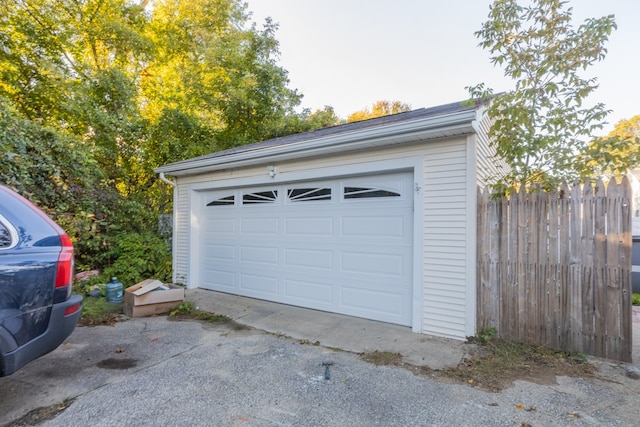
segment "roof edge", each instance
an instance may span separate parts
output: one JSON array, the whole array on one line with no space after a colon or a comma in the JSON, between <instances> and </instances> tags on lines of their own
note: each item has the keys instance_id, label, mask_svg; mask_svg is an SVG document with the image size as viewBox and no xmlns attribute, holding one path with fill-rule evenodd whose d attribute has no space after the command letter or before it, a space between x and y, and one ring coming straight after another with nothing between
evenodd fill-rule
<instances>
[{"instance_id":1,"label":"roof edge","mask_svg":"<svg viewBox=\"0 0 640 427\"><path fill-rule=\"evenodd\" d=\"M154 172L177 176L191 175L231 168L249 166L271 162L298 159L304 157L331 154L369 148L379 146L399 144L421 140L427 140L442 137L444 132L460 135L474 133L473 122L476 118L477 109L469 109L433 117L421 118L404 122L390 124L372 128L316 138L285 145L269 147L232 154L225 156L187 160L166 165L155 168Z\"/></svg>"}]
</instances>

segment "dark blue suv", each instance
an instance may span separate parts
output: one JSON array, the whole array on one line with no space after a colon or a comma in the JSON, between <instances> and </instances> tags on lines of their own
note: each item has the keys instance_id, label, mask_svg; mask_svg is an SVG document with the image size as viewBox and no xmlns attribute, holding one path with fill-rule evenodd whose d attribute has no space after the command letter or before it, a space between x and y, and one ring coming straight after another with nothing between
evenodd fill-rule
<instances>
[{"instance_id":1,"label":"dark blue suv","mask_svg":"<svg viewBox=\"0 0 640 427\"><path fill-rule=\"evenodd\" d=\"M0 185L0 377L10 375L31 361L55 349L72 333L81 314L82 297L71 294L73 279L73 245L67 234L52 220L38 208L18 194Z\"/></svg>"}]
</instances>

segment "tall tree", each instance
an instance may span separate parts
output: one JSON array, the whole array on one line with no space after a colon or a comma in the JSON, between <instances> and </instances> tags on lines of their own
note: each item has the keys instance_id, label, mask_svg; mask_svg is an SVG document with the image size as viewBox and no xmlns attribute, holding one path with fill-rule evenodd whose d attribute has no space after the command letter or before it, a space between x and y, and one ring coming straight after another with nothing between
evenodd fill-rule
<instances>
[{"instance_id":1,"label":"tall tree","mask_svg":"<svg viewBox=\"0 0 640 427\"><path fill-rule=\"evenodd\" d=\"M87 144L94 147L94 155L109 178L116 180L126 174L126 163L132 159L140 139L140 118L138 112L136 78L142 66L152 52L152 45L143 33L146 20L143 9L125 0L88 0L80 2L72 0L34 0L32 1L2 2L2 32L6 37L2 42L3 48L0 54L0 67L4 83L1 95L12 101L27 118L84 138Z\"/></svg>"},{"instance_id":2,"label":"tall tree","mask_svg":"<svg viewBox=\"0 0 640 427\"><path fill-rule=\"evenodd\" d=\"M492 64L505 68L503 73L514 81L515 89L495 95L482 84L469 88L471 96L476 99L492 98L487 114L493 119L490 134L497 153L512 169L496 184L502 191L514 186L537 184L553 187L561 181L577 179L580 167L576 162L577 154L584 151L595 130L602 128L608 111L602 103L586 106L589 97L598 86L596 78L581 75L587 68L605 57L605 43L616 26L613 15L587 19L575 29L572 23L572 8L567 6L568 1L552 0L533 0L529 6L521 6L517 0L495 0L490 7L489 18L475 34L481 40L480 46L490 52Z\"/></svg>"},{"instance_id":3,"label":"tall tree","mask_svg":"<svg viewBox=\"0 0 640 427\"><path fill-rule=\"evenodd\" d=\"M93 235L115 230L136 232L156 224L158 213L170 211L170 189L155 178L153 168L159 165L266 138L286 128L288 119L302 96L288 87L287 71L277 65L278 43L275 37L276 25L269 21L260 29L250 23L244 4L239 0L158 0L153 3L143 0L0 0L0 122L3 131L17 129L14 133L0 131L0 163L8 167L0 169L0 181L19 184L51 212L74 214L68 218L89 218L77 227ZM108 254L103 241L80 253ZM26 152L43 161L29 162ZM83 243L92 240L84 236Z\"/></svg>"},{"instance_id":4,"label":"tall tree","mask_svg":"<svg viewBox=\"0 0 640 427\"><path fill-rule=\"evenodd\" d=\"M156 60L150 63L143 80L143 97L156 100L145 107L146 114L151 117L159 117L163 109L179 107L185 112L195 116L217 132L218 149L240 145L258 140L271 133L288 114L293 114L293 108L299 104L301 95L287 87L289 82L286 71L277 65L278 43L275 38L276 24L267 19L262 30L258 30L255 25L248 25L248 14L237 0L163 0L155 3L150 23L150 33L158 48Z\"/></svg>"},{"instance_id":5,"label":"tall tree","mask_svg":"<svg viewBox=\"0 0 640 427\"><path fill-rule=\"evenodd\" d=\"M397 101L379 100L374 103L371 108L357 111L349 115L346 121L351 122L360 121L408 111L411 109L411 105Z\"/></svg>"},{"instance_id":6,"label":"tall tree","mask_svg":"<svg viewBox=\"0 0 640 427\"><path fill-rule=\"evenodd\" d=\"M267 19L262 30L251 24L245 7L239 0L157 0L145 11L145 3L126 0L0 0L0 94L12 102L27 118L82 138L93 150L93 155L109 178L124 195L144 192L153 175L152 168L162 163L238 145L268 137L286 125L286 117L293 114L302 96L288 87L287 71L277 65L278 43L275 37L276 25ZM158 120L179 118L182 124L186 119L202 131L203 139L184 134L176 141L176 132L161 136L161 130L169 130ZM166 138L182 148L162 153L158 149Z\"/></svg>"}]
</instances>

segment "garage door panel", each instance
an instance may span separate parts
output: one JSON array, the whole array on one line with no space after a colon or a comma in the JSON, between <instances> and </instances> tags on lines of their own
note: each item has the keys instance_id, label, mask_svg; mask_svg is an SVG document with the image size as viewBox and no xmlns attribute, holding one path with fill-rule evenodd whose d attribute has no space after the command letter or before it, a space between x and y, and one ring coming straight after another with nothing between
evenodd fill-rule
<instances>
[{"instance_id":1,"label":"garage door panel","mask_svg":"<svg viewBox=\"0 0 640 427\"><path fill-rule=\"evenodd\" d=\"M285 248L285 267L300 267L330 271L334 270L334 252L330 250L297 249L299 248Z\"/></svg>"},{"instance_id":2,"label":"garage door panel","mask_svg":"<svg viewBox=\"0 0 640 427\"><path fill-rule=\"evenodd\" d=\"M383 216L375 217L356 216L352 217L343 217L341 223L343 236L369 237L374 236L378 238L382 237L385 238L394 237L401 239L406 238L405 219L403 216Z\"/></svg>"},{"instance_id":3,"label":"garage door panel","mask_svg":"<svg viewBox=\"0 0 640 427\"><path fill-rule=\"evenodd\" d=\"M301 217L297 218L285 218L285 231L286 235L299 236L305 235L310 236L332 236L334 232L334 217Z\"/></svg>"},{"instance_id":4,"label":"garage door panel","mask_svg":"<svg viewBox=\"0 0 640 427\"><path fill-rule=\"evenodd\" d=\"M233 271L227 271L223 270L206 268L203 272L203 279L204 287L208 289L217 289L229 292L233 292L233 290L237 289L236 277L237 273Z\"/></svg>"},{"instance_id":5,"label":"garage door panel","mask_svg":"<svg viewBox=\"0 0 640 427\"><path fill-rule=\"evenodd\" d=\"M399 255L383 254L367 252L341 252L341 265L342 271L347 272L374 276L381 275L392 277L403 277L404 267L403 257Z\"/></svg>"},{"instance_id":6,"label":"garage door panel","mask_svg":"<svg viewBox=\"0 0 640 427\"><path fill-rule=\"evenodd\" d=\"M204 246L205 260L214 261L227 261L235 259L235 245L226 245L206 244Z\"/></svg>"},{"instance_id":7,"label":"garage door panel","mask_svg":"<svg viewBox=\"0 0 640 427\"><path fill-rule=\"evenodd\" d=\"M276 216L271 218L242 218L240 224L240 233L244 234L257 235L271 234L272 235L278 235L279 231L279 220Z\"/></svg>"},{"instance_id":8,"label":"garage door panel","mask_svg":"<svg viewBox=\"0 0 640 427\"><path fill-rule=\"evenodd\" d=\"M225 234L232 235L236 233L236 222L234 218L210 218L205 221L204 227L210 235Z\"/></svg>"},{"instance_id":9,"label":"garage door panel","mask_svg":"<svg viewBox=\"0 0 640 427\"><path fill-rule=\"evenodd\" d=\"M350 315L358 316L410 326L412 318L413 201L412 173L395 174L296 184L280 184L258 188L218 191L205 195L203 211L200 251L200 285L204 288ZM245 197L247 193L270 196L268 202L255 203L253 199ZM347 186L351 198L345 198Z\"/></svg>"},{"instance_id":10,"label":"garage door panel","mask_svg":"<svg viewBox=\"0 0 640 427\"><path fill-rule=\"evenodd\" d=\"M313 304L315 308L330 309L333 303L333 285L330 283L285 279L284 295L289 303L303 304L306 306Z\"/></svg>"},{"instance_id":11,"label":"garage door panel","mask_svg":"<svg viewBox=\"0 0 640 427\"><path fill-rule=\"evenodd\" d=\"M239 290L249 291L254 295L262 297L268 297L270 298L277 297L278 293L278 278L273 276L249 274L245 273L239 273Z\"/></svg>"},{"instance_id":12,"label":"garage door panel","mask_svg":"<svg viewBox=\"0 0 640 427\"><path fill-rule=\"evenodd\" d=\"M277 265L279 262L279 257L278 255L279 251L277 247L253 246L242 246L240 249L240 262L259 263L269 265Z\"/></svg>"},{"instance_id":13,"label":"garage door panel","mask_svg":"<svg viewBox=\"0 0 640 427\"><path fill-rule=\"evenodd\" d=\"M362 317L374 317L379 320L388 321L395 323L400 323L403 316L404 305L402 295L389 292L379 292L368 289L346 287L341 288L341 305L349 312L359 312Z\"/></svg>"}]
</instances>

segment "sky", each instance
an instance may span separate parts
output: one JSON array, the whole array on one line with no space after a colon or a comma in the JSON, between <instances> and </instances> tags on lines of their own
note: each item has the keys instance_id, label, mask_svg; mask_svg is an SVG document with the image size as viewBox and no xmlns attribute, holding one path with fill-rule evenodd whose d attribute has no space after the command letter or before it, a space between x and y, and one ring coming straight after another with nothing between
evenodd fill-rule
<instances>
[{"instance_id":1,"label":"sky","mask_svg":"<svg viewBox=\"0 0 640 427\"><path fill-rule=\"evenodd\" d=\"M465 88L483 82L497 92L510 89L513 83L503 76L503 70L490 64L489 53L480 48L474 34L487 19L491 0L246 0L253 19L260 28L267 16L280 25L276 35L280 45L279 65L289 72L290 88L299 90L304 96L301 107L316 110L330 104L340 118L344 118L356 111L371 107L376 100L400 101L410 105L412 109L435 106L469 98ZM608 53L606 58L589 69L584 76L597 78L600 86L589 99L590 103L603 102L612 112L603 133L609 132L618 121L640 114L640 0L571 0L575 28L586 19L614 14L618 28L607 42Z\"/></svg>"}]
</instances>

